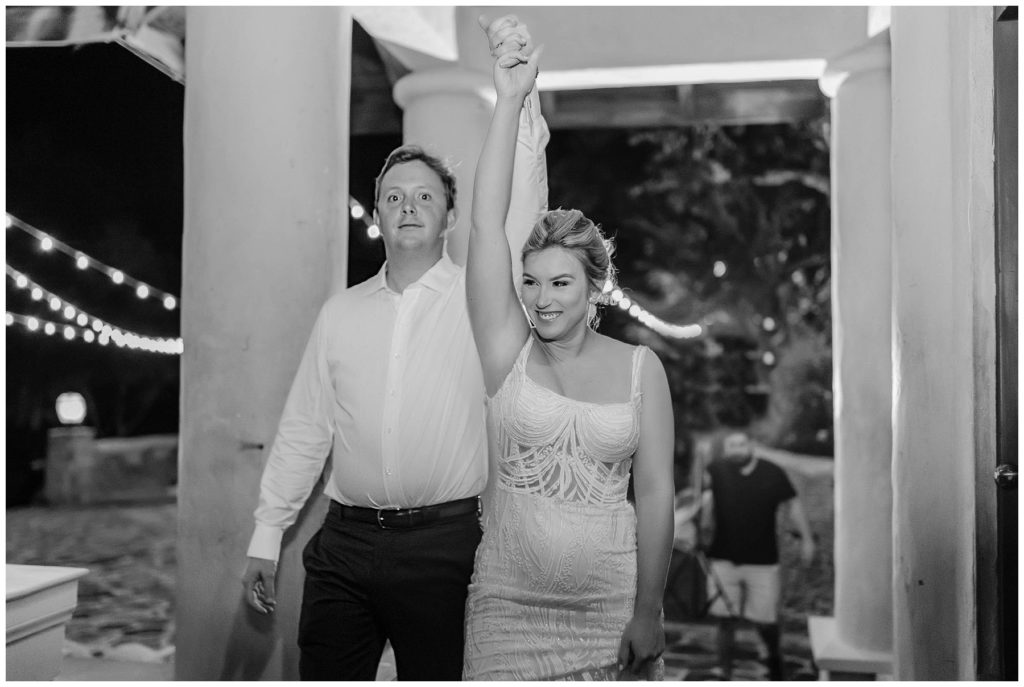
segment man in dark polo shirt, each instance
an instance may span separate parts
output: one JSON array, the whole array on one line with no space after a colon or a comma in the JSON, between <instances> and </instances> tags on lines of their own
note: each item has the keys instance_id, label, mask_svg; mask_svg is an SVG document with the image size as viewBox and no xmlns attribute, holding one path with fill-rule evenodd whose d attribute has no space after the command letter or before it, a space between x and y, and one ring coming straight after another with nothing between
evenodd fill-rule
<instances>
[{"instance_id":1,"label":"man in dark polo shirt","mask_svg":"<svg viewBox=\"0 0 1024 687\"><path fill-rule=\"evenodd\" d=\"M776 518L779 507L784 505L800 536L802 563L807 566L813 558L815 546L808 521L792 484L784 471L772 462L758 458L745 430L729 429L721 438L720 458L711 462L706 469L705 489L710 490L711 502L703 510L714 517L714 535L708 551L712 572L709 578L709 595L714 598L709 612L719 620L718 641L718 658L723 677L730 680L735 626L743 618L753 622L768 651L769 677L773 680L783 679L778 612L781 585L776 527Z\"/></svg>"}]
</instances>

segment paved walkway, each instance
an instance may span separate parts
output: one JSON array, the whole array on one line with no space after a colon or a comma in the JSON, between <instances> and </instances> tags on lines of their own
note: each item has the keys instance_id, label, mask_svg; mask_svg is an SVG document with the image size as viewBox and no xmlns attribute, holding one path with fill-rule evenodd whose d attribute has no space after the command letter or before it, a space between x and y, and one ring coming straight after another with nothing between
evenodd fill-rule
<instances>
[{"instance_id":1,"label":"paved walkway","mask_svg":"<svg viewBox=\"0 0 1024 687\"><path fill-rule=\"evenodd\" d=\"M91 572L79 582L79 604L67 628L64 670L59 680L147 681L172 679L174 654L174 600L176 553L176 506L172 503L62 508L32 507L6 511L7 562L16 563L86 567ZM814 679L804 613L827 614L831 608L831 559L827 555L817 568L788 574L783 619L783 645L788 679ZM715 680L714 625L678 621L668 606L666 676L669 680ZM759 640L749 627L738 633L733 680L767 680L767 671L759 661ZM383 678L394 676L393 665L386 656L379 676ZM796 553L783 550L784 563ZM827 543L826 552L831 550L830 534Z\"/></svg>"}]
</instances>

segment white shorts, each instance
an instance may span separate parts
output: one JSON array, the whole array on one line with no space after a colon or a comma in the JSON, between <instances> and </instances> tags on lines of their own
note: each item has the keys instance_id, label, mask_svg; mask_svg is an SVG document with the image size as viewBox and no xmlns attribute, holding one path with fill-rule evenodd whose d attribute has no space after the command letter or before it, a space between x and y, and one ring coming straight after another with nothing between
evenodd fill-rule
<instances>
[{"instance_id":1,"label":"white shorts","mask_svg":"<svg viewBox=\"0 0 1024 687\"><path fill-rule=\"evenodd\" d=\"M712 574L708 575L707 584L708 599L714 599L709 610L710 614L719 617L742 617L756 623L773 624L777 622L781 586L779 565L737 565L725 560L711 559ZM725 598L719 592L718 583Z\"/></svg>"}]
</instances>

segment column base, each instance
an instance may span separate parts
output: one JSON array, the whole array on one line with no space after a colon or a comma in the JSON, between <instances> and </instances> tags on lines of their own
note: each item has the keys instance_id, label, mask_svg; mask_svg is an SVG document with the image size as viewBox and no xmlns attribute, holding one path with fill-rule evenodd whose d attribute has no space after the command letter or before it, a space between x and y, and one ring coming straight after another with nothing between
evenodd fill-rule
<instances>
[{"instance_id":1,"label":"column base","mask_svg":"<svg viewBox=\"0 0 1024 687\"><path fill-rule=\"evenodd\" d=\"M881 652L866 650L851 646L838 636L835 617L808 616L808 624L812 655L822 680L827 680L841 677L836 673L843 673L841 679L867 679L886 680L891 679L892 674L893 656L891 652Z\"/></svg>"}]
</instances>

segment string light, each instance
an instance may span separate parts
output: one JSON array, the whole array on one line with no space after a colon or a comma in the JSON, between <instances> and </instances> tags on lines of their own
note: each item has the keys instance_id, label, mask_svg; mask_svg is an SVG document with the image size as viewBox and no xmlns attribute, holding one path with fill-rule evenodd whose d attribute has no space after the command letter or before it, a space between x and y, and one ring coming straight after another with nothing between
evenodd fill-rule
<instances>
[{"instance_id":1,"label":"string light","mask_svg":"<svg viewBox=\"0 0 1024 687\"><path fill-rule=\"evenodd\" d=\"M368 210L353 197L350 197L349 205L351 217L356 220L362 220L366 227L367 236L371 239L377 239L381 237L381 231L379 227L372 222L372 217Z\"/></svg>"},{"instance_id":2,"label":"string light","mask_svg":"<svg viewBox=\"0 0 1024 687\"><path fill-rule=\"evenodd\" d=\"M43 291L38 287L33 287L31 291L31 298L37 301L42 299L43 295Z\"/></svg>"},{"instance_id":3,"label":"string light","mask_svg":"<svg viewBox=\"0 0 1024 687\"><path fill-rule=\"evenodd\" d=\"M181 355L184 346L180 338L173 339L148 337L103 324L98 334L92 330L66 324L61 326L61 331L64 338L69 341L79 338L86 343L96 343L106 345L112 342L119 347L142 351L172 355ZM58 326L56 323L16 313L5 312L5 320L8 326L21 323L29 332L38 332L42 324L42 331L49 336L55 334Z\"/></svg>"},{"instance_id":4,"label":"string light","mask_svg":"<svg viewBox=\"0 0 1024 687\"><path fill-rule=\"evenodd\" d=\"M617 305L635 319L652 330L666 337L679 339L700 337L704 331L700 324L676 325L665 322L625 296L620 288L613 288L610 282L606 282L603 289L605 293L611 292L609 297L612 305Z\"/></svg>"},{"instance_id":5,"label":"string light","mask_svg":"<svg viewBox=\"0 0 1024 687\"><path fill-rule=\"evenodd\" d=\"M28 279L33 288L33 298L39 300L46 296L49 307L56 312L63 308L63 315L68 319L74 318L78 325L84 328L91 321L92 330L100 335L102 345L109 340L113 340L118 346L125 346L158 352L173 353L181 346L181 339L172 339L156 338L140 335L120 329L109 324L41 287ZM7 265L6 269L8 277L16 280L19 276L26 277ZM49 334L55 333L55 324L50 331L50 326L46 325L43 330ZM26 321L26 325L31 331L33 328ZM35 292L39 292L39 298L35 298Z\"/></svg>"},{"instance_id":6,"label":"string light","mask_svg":"<svg viewBox=\"0 0 1024 687\"><path fill-rule=\"evenodd\" d=\"M140 285L136 290L136 295L141 299L146 299L149 294L149 288L145 285Z\"/></svg>"},{"instance_id":7,"label":"string light","mask_svg":"<svg viewBox=\"0 0 1024 687\"><path fill-rule=\"evenodd\" d=\"M47 253L54 250L64 253L74 259L76 267L81 270L92 268L108 275L115 284L125 284L133 288L137 294L142 287L148 296L139 296L146 299L151 294L162 300L166 308L172 310L177 306L177 299L169 293L160 290L98 260L58 240L52 236L28 224L8 213L6 219L8 228L14 227L23 231L39 241L40 248Z\"/></svg>"},{"instance_id":8,"label":"string light","mask_svg":"<svg viewBox=\"0 0 1024 687\"><path fill-rule=\"evenodd\" d=\"M19 288L25 288L28 284L28 279L23 275L19 275L15 280L16 286Z\"/></svg>"}]
</instances>

